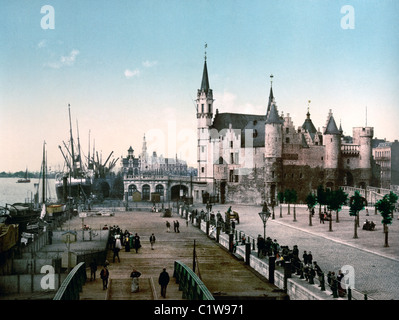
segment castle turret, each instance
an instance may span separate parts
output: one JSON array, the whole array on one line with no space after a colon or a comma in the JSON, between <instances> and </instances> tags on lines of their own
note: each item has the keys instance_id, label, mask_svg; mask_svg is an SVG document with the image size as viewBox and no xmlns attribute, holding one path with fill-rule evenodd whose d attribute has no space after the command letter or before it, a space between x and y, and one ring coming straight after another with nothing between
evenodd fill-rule
<instances>
[{"instance_id":1,"label":"castle turret","mask_svg":"<svg viewBox=\"0 0 399 320\"><path fill-rule=\"evenodd\" d=\"M279 116L272 92L270 91L271 96L269 97L270 107L269 105L266 112L265 133L265 152L264 156L265 166L265 199L263 199L269 203L273 203L276 199L278 191L281 191L282 175L282 131L283 121Z\"/></svg>"},{"instance_id":2,"label":"castle turret","mask_svg":"<svg viewBox=\"0 0 399 320\"><path fill-rule=\"evenodd\" d=\"M331 110L330 110L326 126L324 132L324 139L323 139L325 147L325 156L324 167L327 169L338 169L339 165L341 146L341 133L337 126L332 114Z\"/></svg>"},{"instance_id":3,"label":"castle turret","mask_svg":"<svg viewBox=\"0 0 399 320\"><path fill-rule=\"evenodd\" d=\"M353 143L359 146L359 168L364 169L371 169L372 147L371 143L373 136L373 127L354 127L353 130Z\"/></svg>"},{"instance_id":4,"label":"castle turret","mask_svg":"<svg viewBox=\"0 0 399 320\"><path fill-rule=\"evenodd\" d=\"M269 157L280 158L282 154L282 130L283 120L279 117L275 103L272 103L270 109L268 116L265 123L265 157Z\"/></svg>"}]
</instances>

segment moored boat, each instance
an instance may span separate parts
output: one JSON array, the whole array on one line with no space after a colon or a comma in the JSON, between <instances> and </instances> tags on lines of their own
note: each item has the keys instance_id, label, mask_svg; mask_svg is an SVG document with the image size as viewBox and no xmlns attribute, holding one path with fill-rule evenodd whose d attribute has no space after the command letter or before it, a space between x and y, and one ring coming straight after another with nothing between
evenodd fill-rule
<instances>
[{"instance_id":1,"label":"moored boat","mask_svg":"<svg viewBox=\"0 0 399 320\"><path fill-rule=\"evenodd\" d=\"M27 168L25 174L24 178L19 179L18 178L17 183L30 183L30 178L28 178L28 172Z\"/></svg>"}]
</instances>

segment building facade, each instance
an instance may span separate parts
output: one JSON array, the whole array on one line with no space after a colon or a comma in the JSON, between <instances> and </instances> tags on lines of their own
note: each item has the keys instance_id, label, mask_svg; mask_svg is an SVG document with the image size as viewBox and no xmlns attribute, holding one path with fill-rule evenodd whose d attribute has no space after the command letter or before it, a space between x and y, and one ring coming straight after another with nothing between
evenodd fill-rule
<instances>
[{"instance_id":1,"label":"building facade","mask_svg":"<svg viewBox=\"0 0 399 320\"><path fill-rule=\"evenodd\" d=\"M158 157L155 151L150 157L147 152L147 144L144 136L143 140L142 151L139 156L135 156L133 148L129 147L127 157L122 157L122 167L125 195L129 200L144 201L152 201L154 202L174 200L184 198L190 198L192 195L192 186L196 181L194 176L194 181L193 180L191 168L188 168L186 161L177 158L164 158L162 155Z\"/></svg>"},{"instance_id":2,"label":"building facade","mask_svg":"<svg viewBox=\"0 0 399 320\"><path fill-rule=\"evenodd\" d=\"M373 149L373 156L376 162L380 167L380 174L381 188L389 189L394 186L399 186L399 143L397 139L393 142L385 142L379 143L377 147Z\"/></svg>"},{"instance_id":3,"label":"building facade","mask_svg":"<svg viewBox=\"0 0 399 320\"><path fill-rule=\"evenodd\" d=\"M349 186L365 188L373 183L372 139L373 135L373 127L353 127L353 136L350 143L343 136L342 128L337 126L331 109L327 114L326 123L321 130L314 127L309 109L302 125L296 128L289 114L284 115L279 113L271 85L269 99L264 114L258 115L253 114L221 113L214 106L213 92L210 87L206 59L205 59L200 90L198 89L196 102L197 114L197 145L198 179L206 182L207 192L218 196L221 202L257 203L270 202L277 199L277 194L287 189L295 189L298 195L298 201L304 201L309 193L316 190L319 185L333 189L339 186ZM195 194L204 193L204 190L196 190Z\"/></svg>"}]
</instances>

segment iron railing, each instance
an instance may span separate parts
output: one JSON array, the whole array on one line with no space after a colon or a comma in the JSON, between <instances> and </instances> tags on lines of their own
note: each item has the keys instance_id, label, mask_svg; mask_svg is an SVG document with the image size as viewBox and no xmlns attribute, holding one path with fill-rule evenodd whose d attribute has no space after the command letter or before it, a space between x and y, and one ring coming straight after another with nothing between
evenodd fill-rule
<instances>
[{"instance_id":1,"label":"iron railing","mask_svg":"<svg viewBox=\"0 0 399 320\"><path fill-rule=\"evenodd\" d=\"M79 300L79 294L82 290L82 287L86 281L86 271L85 262L80 262L82 263L77 264L67 276L61 285L54 297L53 300Z\"/></svg>"},{"instance_id":2,"label":"iron railing","mask_svg":"<svg viewBox=\"0 0 399 320\"><path fill-rule=\"evenodd\" d=\"M213 296L204 284L194 272L188 267L183 263L179 261L175 261L174 266L174 275L176 281L179 285L179 290L181 290L183 299L194 300L214 300Z\"/></svg>"}]
</instances>

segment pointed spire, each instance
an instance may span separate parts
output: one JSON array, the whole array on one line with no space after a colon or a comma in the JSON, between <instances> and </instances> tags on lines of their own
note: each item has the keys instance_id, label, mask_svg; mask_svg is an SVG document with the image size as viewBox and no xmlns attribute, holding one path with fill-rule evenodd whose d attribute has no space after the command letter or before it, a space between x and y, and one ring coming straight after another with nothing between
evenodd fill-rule
<instances>
[{"instance_id":1,"label":"pointed spire","mask_svg":"<svg viewBox=\"0 0 399 320\"><path fill-rule=\"evenodd\" d=\"M329 117L327 121L326 130L325 128L324 134L339 135L341 135L341 133L337 127L336 123L333 117L331 110L330 109Z\"/></svg>"},{"instance_id":2,"label":"pointed spire","mask_svg":"<svg viewBox=\"0 0 399 320\"><path fill-rule=\"evenodd\" d=\"M204 66L202 79L200 91L204 90L206 92L208 91L210 87L209 84L208 73L207 68L207 64L205 59L204 64Z\"/></svg>"},{"instance_id":3,"label":"pointed spire","mask_svg":"<svg viewBox=\"0 0 399 320\"><path fill-rule=\"evenodd\" d=\"M201 86L200 90L203 91L202 90L206 92L210 89L209 82L207 67L207 63L206 62L207 58L206 53L207 44L205 42L205 48L204 65L203 74L202 79Z\"/></svg>"},{"instance_id":4,"label":"pointed spire","mask_svg":"<svg viewBox=\"0 0 399 320\"><path fill-rule=\"evenodd\" d=\"M270 78L271 80L270 81L271 83L269 96L269 100L268 104L267 111L266 115L268 116L268 114L269 114L272 103L275 101L272 88L273 77L274 77L271 73Z\"/></svg>"}]
</instances>

